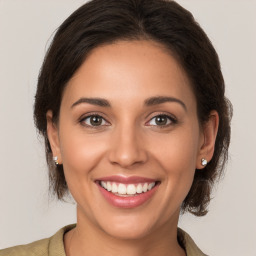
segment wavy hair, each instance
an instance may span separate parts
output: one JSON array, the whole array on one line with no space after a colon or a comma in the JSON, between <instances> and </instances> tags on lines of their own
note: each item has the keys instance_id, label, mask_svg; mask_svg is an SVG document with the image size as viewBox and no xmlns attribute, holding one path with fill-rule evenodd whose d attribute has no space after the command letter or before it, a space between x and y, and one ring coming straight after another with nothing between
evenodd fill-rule
<instances>
[{"instance_id":1,"label":"wavy hair","mask_svg":"<svg viewBox=\"0 0 256 256\"><path fill-rule=\"evenodd\" d=\"M215 146L215 151L212 159L202 171L196 170L192 186L182 205L182 213L188 211L197 216L204 216L207 212L207 207L210 201L213 186L223 174L224 166L228 158L228 149L230 141L230 122L232 114L232 105L225 96L225 86L217 54L210 40L189 11L182 7L174 1L160 0L92 0L83 5L67 18L58 29L47 52L39 75L34 108L34 118L36 127L45 140L46 157L49 169L50 189L61 200L68 193L68 189L63 170L63 166L54 166L52 159L52 153L47 134L47 127L46 112L51 109L53 113L53 120L57 123L63 90L70 79L86 59L88 55L94 48L120 40L151 40L159 43L169 50L183 68L189 78L197 103L198 120L202 124L208 120L211 110L217 110L220 121Z\"/></svg>"}]
</instances>

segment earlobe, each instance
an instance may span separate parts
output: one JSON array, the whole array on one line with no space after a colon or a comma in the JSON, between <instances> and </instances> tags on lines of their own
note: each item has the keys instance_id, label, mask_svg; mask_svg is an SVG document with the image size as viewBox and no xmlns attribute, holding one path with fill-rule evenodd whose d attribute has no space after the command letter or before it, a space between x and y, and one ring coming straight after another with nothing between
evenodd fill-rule
<instances>
[{"instance_id":1,"label":"earlobe","mask_svg":"<svg viewBox=\"0 0 256 256\"><path fill-rule=\"evenodd\" d=\"M217 111L214 110L210 112L209 120L204 124L203 129L203 142L201 143L197 161L197 165L196 168L199 169L203 169L212 158L214 153L215 143L217 135L219 123L219 116Z\"/></svg>"},{"instance_id":2,"label":"earlobe","mask_svg":"<svg viewBox=\"0 0 256 256\"><path fill-rule=\"evenodd\" d=\"M56 159L58 159L58 164L61 164L62 160L61 157L60 148L59 137L58 128L56 124L53 120L53 115L51 110L48 110L46 114L47 124L47 134L48 138L51 148L53 156Z\"/></svg>"}]
</instances>

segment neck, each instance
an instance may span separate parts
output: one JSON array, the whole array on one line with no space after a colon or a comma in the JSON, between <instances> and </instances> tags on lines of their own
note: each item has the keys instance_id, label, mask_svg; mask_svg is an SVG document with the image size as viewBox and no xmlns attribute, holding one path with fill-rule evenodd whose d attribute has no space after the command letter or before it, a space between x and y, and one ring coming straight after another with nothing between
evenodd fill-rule
<instances>
[{"instance_id":1,"label":"neck","mask_svg":"<svg viewBox=\"0 0 256 256\"><path fill-rule=\"evenodd\" d=\"M86 255L91 256L91 255L95 256L102 255L103 251L105 256L117 256L121 255L126 256L139 256L144 255L151 256L155 255L162 256L168 256L172 255L179 256L185 256L185 253L178 243L177 238L177 227L178 219L170 223L166 223L153 232L138 239L124 239L111 236L97 227L89 221L85 221L83 217L78 214L77 222L77 226L66 234L64 240L66 255L69 256L79 256Z\"/></svg>"}]
</instances>

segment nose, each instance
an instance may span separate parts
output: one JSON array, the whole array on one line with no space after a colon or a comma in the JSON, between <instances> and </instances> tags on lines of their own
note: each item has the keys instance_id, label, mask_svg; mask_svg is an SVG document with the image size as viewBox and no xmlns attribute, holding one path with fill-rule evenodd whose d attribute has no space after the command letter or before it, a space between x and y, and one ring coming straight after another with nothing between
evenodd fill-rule
<instances>
[{"instance_id":1,"label":"nose","mask_svg":"<svg viewBox=\"0 0 256 256\"><path fill-rule=\"evenodd\" d=\"M145 146L145 143L143 143L143 137L139 132L132 128L121 128L114 132L113 132L111 140L109 155L109 161L113 164L117 164L124 168L129 168L136 164L141 164L147 162L147 154Z\"/></svg>"}]
</instances>

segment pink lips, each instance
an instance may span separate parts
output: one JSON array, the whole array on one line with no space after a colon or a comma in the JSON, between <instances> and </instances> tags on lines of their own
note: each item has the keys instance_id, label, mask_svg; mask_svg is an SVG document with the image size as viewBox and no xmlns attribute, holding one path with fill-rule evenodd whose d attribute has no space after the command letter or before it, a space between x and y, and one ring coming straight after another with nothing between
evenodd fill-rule
<instances>
[{"instance_id":1,"label":"pink lips","mask_svg":"<svg viewBox=\"0 0 256 256\"><path fill-rule=\"evenodd\" d=\"M150 190L146 192L134 195L135 196L119 196L110 192L105 189L100 185L100 181L109 181L119 183L127 184L150 183L155 182L157 181L152 179L136 176L126 177L117 175L115 176L111 176L105 177L98 179L96 183L98 186L101 193L106 200L112 205L116 207L123 208L132 208L137 207L143 204L153 197L154 193L155 193L159 186L159 185L158 181L155 186Z\"/></svg>"}]
</instances>

